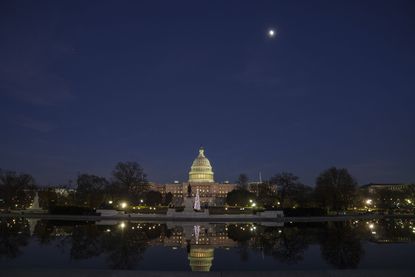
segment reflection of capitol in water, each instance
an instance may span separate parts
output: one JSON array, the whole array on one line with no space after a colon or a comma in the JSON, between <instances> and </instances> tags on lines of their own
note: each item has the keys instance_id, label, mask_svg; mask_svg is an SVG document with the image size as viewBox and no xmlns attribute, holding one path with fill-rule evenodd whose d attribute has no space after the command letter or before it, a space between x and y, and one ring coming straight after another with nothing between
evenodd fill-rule
<instances>
[{"instance_id":1,"label":"reflection of capitol in water","mask_svg":"<svg viewBox=\"0 0 415 277\"><path fill-rule=\"evenodd\" d=\"M237 242L231 239L227 235L227 227L223 224L196 224L190 223L188 224L183 224L179 226L175 226L171 228L172 232L170 237L165 237L163 240L163 246L187 248L189 264L192 271L210 271L214 258L214 248L228 248L238 246Z\"/></svg>"},{"instance_id":2,"label":"reflection of capitol in water","mask_svg":"<svg viewBox=\"0 0 415 277\"><path fill-rule=\"evenodd\" d=\"M56 250L56 246L68 254L71 261L99 258L105 261L105 265L112 269L140 269L140 260L154 259L154 253L145 254L148 249L163 247L172 249L172 251L162 251L163 255L180 257L180 265L174 262L174 268L203 272L223 269L228 270L230 265L219 263L215 266L215 255L222 251L215 251L215 248L224 249L236 248L241 251L228 251L226 256L240 255L240 259L247 262L245 254L249 253L260 254L262 258L270 256L282 263L292 264L302 260L309 245L320 245L321 256L324 262L337 268L356 268L365 254L364 241L379 244L411 244L415 241L415 221L406 219L393 219L357 220L345 222L336 222L302 223L288 222L284 225L270 222L261 224L245 223L197 223L189 222L153 223L126 221L72 222L17 218L0 218L0 241L7 242L8 246L0 248L0 257L18 257L15 253L23 253L31 248L31 240L37 241L43 246L36 248L39 254L46 248ZM171 261L154 260L158 266L170 266ZM256 266L257 260L251 260L252 266Z\"/></svg>"},{"instance_id":3,"label":"reflection of capitol in water","mask_svg":"<svg viewBox=\"0 0 415 277\"><path fill-rule=\"evenodd\" d=\"M127 238L136 232L155 232L155 236L151 238L147 236L147 242L149 246L161 246L176 249L181 248L187 250L188 262L192 271L210 271L214 260L214 249L219 248L230 249L228 248L238 247L238 242L228 237L228 224L196 223L179 223L179 225L171 223L164 224L129 222L106 221L95 222L95 226L103 232L100 234L116 234L123 233L125 238ZM71 237L73 234L73 228L82 228L82 226L90 226L87 224L71 226L64 225L62 226L54 226L49 229L50 235L54 237ZM26 223L32 236L37 224L49 226L47 221L30 220ZM243 223L239 224L240 228L247 229L254 224Z\"/></svg>"},{"instance_id":4,"label":"reflection of capitol in water","mask_svg":"<svg viewBox=\"0 0 415 277\"><path fill-rule=\"evenodd\" d=\"M191 246L190 251L188 257L192 271L210 271L214 257L214 249L213 247Z\"/></svg>"}]
</instances>

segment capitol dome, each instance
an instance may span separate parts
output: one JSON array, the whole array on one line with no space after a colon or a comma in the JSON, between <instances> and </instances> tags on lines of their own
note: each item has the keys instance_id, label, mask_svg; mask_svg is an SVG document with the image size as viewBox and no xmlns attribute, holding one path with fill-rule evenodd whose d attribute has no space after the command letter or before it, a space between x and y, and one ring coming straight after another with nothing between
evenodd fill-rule
<instances>
[{"instance_id":1,"label":"capitol dome","mask_svg":"<svg viewBox=\"0 0 415 277\"><path fill-rule=\"evenodd\" d=\"M203 183L207 183L205 182L213 183L214 181L212 167L209 160L205 157L203 148L202 146L199 150L199 154L193 162L191 169L189 173L189 183L196 183L194 182Z\"/></svg>"}]
</instances>

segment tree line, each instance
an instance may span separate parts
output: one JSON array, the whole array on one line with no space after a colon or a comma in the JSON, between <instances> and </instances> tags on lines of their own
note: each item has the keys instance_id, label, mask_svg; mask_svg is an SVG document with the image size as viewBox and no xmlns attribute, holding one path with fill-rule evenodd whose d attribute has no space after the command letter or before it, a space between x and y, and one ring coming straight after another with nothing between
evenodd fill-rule
<instances>
[{"instance_id":1,"label":"tree line","mask_svg":"<svg viewBox=\"0 0 415 277\"><path fill-rule=\"evenodd\" d=\"M362 208L367 197L372 197L374 202L371 207L376 206L381 209L399 208L409 203L413 206L415 197L415 186L406 190L399 191L381 190L369 196L367 191L358 188L356 179L344 168L331 167L323 171L317 176L314 187L303 184L295 174L288 172L283 172L276 174L264 182L252 184L246 174L240 174L236 189L227 194L226 204L233 206L251 206L254 199L256 205L269 209L286 209L290 208L301 209L317 208L336 212L345 211L352 208ZM106 203L119 203L119 201L126 201L132 205L146 204L150 206L161 205L169 205L173 197L171 193L164 195L157 191L151 191L147 177L142 167L136 162L120 162L115 165L110 178L84 173L78 175L76 179L76 190L62 190L66 193L58 193L55 188L37 187L34 179L30 174L20 173L0 169L0 208L13 209L21 209L29 207L36 189L39 191L40 205L42 207L74 205L92 208L97 208ZM401 202L404 198L407 202Z\"/></svg>"},{"instance_id":2,"label":"tree line","mask_svg":"<svg viewBox=\"0 0 415 277\"><path fill-rule=\"evenodd\" d=\"M316 179L316 183L314 188L303 184L295 174L288 172L283 172L276 174L266 181L261 183L250 184L246 174L240 174L237 183L237 190L229 194L227 198L227 203L231 205L248 205L248 200L254 199L262 205L266 207L289 208L312 208L317 207L337 211L345 210L353 205L357 197L358 192L357 181L349 174L348 169L332 167L321 172Z\"/></svg>"},{"instance_id":3,"label":"tree line","mask_svg":"<svg viewBox=\"0 0 415 277\"><path fill-rule=\"evenodd\" d=\"M168 196L163 199L161 193L153 191L149 191L149 183L142 167L136 162L118 162L115 167L109 179L104 177L86 173L78 174L76 181L76 190L72 191L65 188L65 193L58 193L55 188L43 188L36 186L34 178L28 174L19 174L13 171L0 170L0 205L4 208L27 208L30 204L33 198L34 190L39 189L39 200L41 207L47 208L51 205L75 205L96 208L105 203L116 203L122 200L134 205L145 202L152 205L162 203L163 200L169 200L170 196Z\"/></svg>"}]
</instances>

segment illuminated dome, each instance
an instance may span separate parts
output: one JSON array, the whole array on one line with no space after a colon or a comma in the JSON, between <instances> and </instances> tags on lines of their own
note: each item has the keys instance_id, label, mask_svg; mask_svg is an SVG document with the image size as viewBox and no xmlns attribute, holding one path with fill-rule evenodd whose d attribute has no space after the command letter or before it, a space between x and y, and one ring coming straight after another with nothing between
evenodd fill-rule
<instances>
[{"instance_id":1,"label":"illuminated dome","mask_svg":"<svg viewBox=\"0 0 415 277\"><path fill-rule=\"evenodd\" d=\"M212 265L212 261L214 257L214 249L209 247L210 248L205 248L197 247L197 248L193 246L190 250L190 253L188 254L188 258L190 262L190 266L192 270L193 271L206 272L210 271L210 269Z\"/></svg>"},{"instance_id":2,"label":"illuminated dome","mask_svg":"<svg viewBox=\"0 0 415 277\"><path fill-rule=\"evenodd\" d=\"M212 170L212 167L209 161L205 156L203 147L202 146L199 150L199 154L193 162L191 169L189 173L189 183L203 183L207 182L212 183L214 182L214 174Z\"/></svg>"}]
</instances>

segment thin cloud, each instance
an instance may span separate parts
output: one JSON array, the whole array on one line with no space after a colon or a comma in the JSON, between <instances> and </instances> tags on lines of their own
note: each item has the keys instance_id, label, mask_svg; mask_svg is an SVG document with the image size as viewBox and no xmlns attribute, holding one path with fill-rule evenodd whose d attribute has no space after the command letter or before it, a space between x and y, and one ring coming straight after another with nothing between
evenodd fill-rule
<instances>
[{"instance_id":1,"label":"thin cloud","mask_svg":"<svg viewBox=\"0 0 415 277\"><path fill-rule=\"evenodd\" d=\"M68 44L62 41L59 37L55 36L57 27L54 23L42 25L42 22L36 22L32 25L23 27L13 20L0 31L0 35L6 39L0 46L0 93L8 97L37 106L56 106L67 102L75 98L70 86L70 82L59 69L65 58L75 55L74 49Z\"/></svg>"},{"instance_id":2,"label":"thin cloud","mask_svg":"<svg viewBox=\"0 0 415 277\"><path fill-rule=\"evenodd\" d=\"M61 104L74 99L74 95L72 94L68 85L65 80L54 73L44 69L41 66L28 63L24 64L18 64L16 63L12 65L4 65L0 66L0 89L7 95L19 100L38 106L53 106Z\"/></svg>"},{"instance_id":3,"label":"thin cloud","mask_svg":"<svg viewBox=\"0 0 415 277\"><path fill-rule=\"evenodd\" d=\"M49 132L54 129L53 125L46 121L40 120L25 116L19 116L18 119L18 125L20 125L22 127L26 128L40 132L45 133Z\"/></svg>"}]
</instances>

